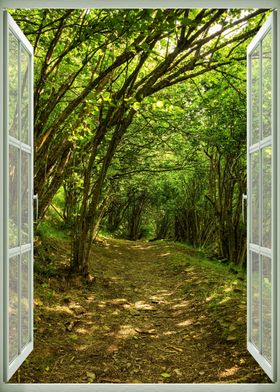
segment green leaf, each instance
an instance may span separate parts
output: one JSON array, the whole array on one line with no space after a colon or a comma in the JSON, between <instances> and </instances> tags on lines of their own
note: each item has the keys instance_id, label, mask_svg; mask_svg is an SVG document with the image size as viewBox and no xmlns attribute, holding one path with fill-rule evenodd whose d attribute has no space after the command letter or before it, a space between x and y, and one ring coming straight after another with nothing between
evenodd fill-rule
<instances>
[{"instance_id":1,"label":"green leaf","mask_svg":"<svg viewBox=\"0 0 280 392\"><path fill-rule=\"evenodd\" d=\"M164 106L164 102L162 101L157 101L156 103L156 107L161 108Z\"/></svg>"},{"instance_id":2,"label":"green leaf","mask_svg":"<svg viewBox=\"0 0 280 392\"><path fill-rule=\"evenodd\" d=\"M193 25L194 27L196 24L196 22L191 19L190 19L186 17L182 19L182 25L189 26Z\"/></svg>"},{"instance_id":3,"label":"green leaf","mask_svg":"<svg viewBox=\"0 0 280 392\"><path fill-rule=\"evenodd\" d=\"M136 109L136 111L140 109L140 105L141 106L139 102L134 102L132 106L135 111Z\"/></svg>"},{"instance_id":4,"label":"green leaf","mask_svg":"<svg viewBox=\"0 0 280 392\"><path fill-rule=\"evenodd\" d=\"M171 376L171 375L167 373L163 373L162 372L161 377L166 378L172 377Z\"/></svg>"}]
</instances>

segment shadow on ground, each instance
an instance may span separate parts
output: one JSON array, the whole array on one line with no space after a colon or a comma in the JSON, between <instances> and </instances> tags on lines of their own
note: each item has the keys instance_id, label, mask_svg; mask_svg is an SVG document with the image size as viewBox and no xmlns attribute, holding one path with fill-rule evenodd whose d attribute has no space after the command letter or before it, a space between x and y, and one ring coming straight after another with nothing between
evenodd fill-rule
<instances>
[{"instance_id":1,"label":"shadow on ground","mask_svg":"<svg viewBox=\"0 0 280 392\"><path fill-rule=\"evenodd\" d=\"M200 255L190 248L177 244L162 242L153 243L103 239L97 242L93 251L91 268L94 279L89 283L62 280L57 276L35 283L35 350L10 381L25 383L257 383L270 382L246 349L246 283L242 274L230 272L229 268L219 263L202 260ZM57 258L62 253L57 244Z\"/></svg>"}]
</instances>

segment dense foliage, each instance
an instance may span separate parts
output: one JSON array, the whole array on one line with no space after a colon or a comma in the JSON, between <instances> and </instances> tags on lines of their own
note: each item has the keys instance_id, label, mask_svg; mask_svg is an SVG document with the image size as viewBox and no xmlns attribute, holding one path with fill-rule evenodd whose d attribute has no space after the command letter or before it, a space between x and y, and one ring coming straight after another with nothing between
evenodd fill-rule
<instances>
[{"instance_id":1,"label":"dense foliage","mask_svg":"<svg viewBox=\"0 0 280 392\"><path fill-rule=\"evenodd\" d=\"M204 78L168 90L161 98L169 105L167 111L164 105L151 110L145 107L124 140L123 150L119 150L119 156L113 161L111 170L115 170L117 175L112 174L111 181L117 182L118 186L112 193L112 199L104 224L107 230L134 240L147 236L156 239L167 238L188 243L197 247L206 247L217 255L241 264L245 261L246 239L246 230L241 214L241 194L246 192L246 96L245 69L243 63L234 77L228 73L224 75L216 74L209 76L206 83Z\"/></svg>"},{"instance_id":2,"label":"dense foliage","mask_svg":"<svg viewBox=\"0 0 280 392\"><path fill-rule=\"evenodd\" d=\"M73 270L86 272L92 243L101 224L110 232L130 238L170 238L199 246L208 246L220 256L241 264L245 261L245 231L241 216L241 196L245 189L245 140L246 128L245 63L246 47L251 37L255 35L267 15L263 10L181 9L114 9L101 10L14 10L13 15L35 48L35 186L40 198L40 219L43 219L56 193L63 187L65 196L64 220L70 229L73 246L72 262Z\"/></svg>"}]
</instances>

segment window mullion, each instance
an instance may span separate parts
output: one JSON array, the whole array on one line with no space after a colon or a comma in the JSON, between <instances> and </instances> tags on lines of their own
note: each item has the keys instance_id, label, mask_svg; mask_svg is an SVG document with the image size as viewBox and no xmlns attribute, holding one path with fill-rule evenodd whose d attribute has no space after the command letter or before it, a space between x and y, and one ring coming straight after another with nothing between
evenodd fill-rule
<instances>
[{"instance_id":1,"label":"window mullion","mask_svg":"<svg viewBox=\"0 0 280 392\"><path fill-rule=\"evenodd\" d=\"M262 354L262 256L260 250L262 242L262 151L261 147L262 133L262 42L260 42L259 47L259 99L258 97L259 105L259 149L258 147L259 155L258 157L259 161L259 190L258 194L259 200L259 250L258 254L259 260L259 280L258 284L259 288L259 299L258 303L259 307L258 311L259 317L259 325L258 348Z\"/></svg>"},{"instance_id":2,"label":"window mullion","mask_svg":"<svg viewBox=\"0 0 280 392\"><path fill-rule=\"evenodd\" d=\"M19 235L19 241L20 253L18 257L18 354L22 353L21 352L21 317L21 293L22 289L21 274L21 263L22 255L21 246L22 242L21 235L21 218L22 214L21 207L21 193L22 189L21 185L22 169L22 150L20 145L19 152L19 167L18 174L19 172L18 183L19 194L18 201L18 211L19 217L18 215ZM21 145L22 136L21 133L22 133L21 126L21 46L19 41L18 54L18 120L19 140Z\"/></svg>"}]
</instances>

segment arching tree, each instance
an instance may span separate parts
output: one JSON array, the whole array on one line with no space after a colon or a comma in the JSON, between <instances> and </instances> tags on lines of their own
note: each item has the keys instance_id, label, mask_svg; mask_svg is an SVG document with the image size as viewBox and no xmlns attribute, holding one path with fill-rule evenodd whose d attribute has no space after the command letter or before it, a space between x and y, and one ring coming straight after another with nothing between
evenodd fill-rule
<instances>
[{"instance_id":1,"label":"arching tree","mask_svg":"<svg viewBox=\"0 0 280 392\"><path fill-rule=\"evenodd\" d=\"M240 10L206 9L146 9L116 10L38 10L14 11L14 17L35 47L35 131L36 143L35 186L40 198L40 217L43 217L54 195L62 184L64 175L73 163L73 153L78 147L82 182L82 195L78 203L76 244L73 255L73 269L87 272L88 259L93 236L103 203L104 190L107 174L116 151L139 109L144 101L159 91L244 59L244 52L239 47L257 32L265 17L264 10L251 10L247 12Z\"/></svg>"}]
</instances>

